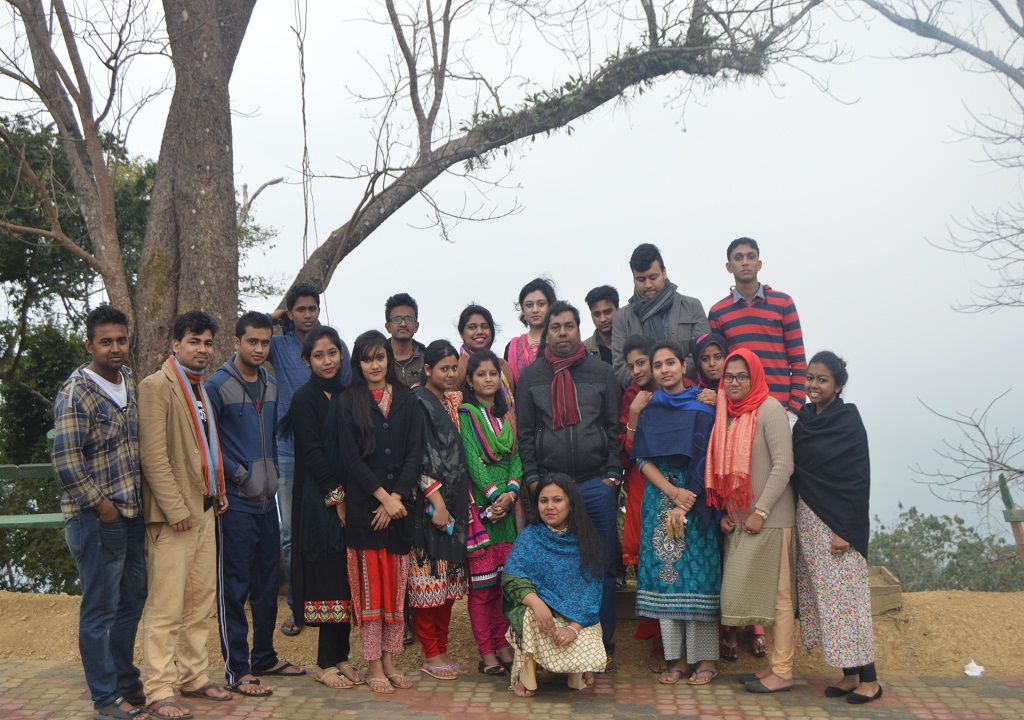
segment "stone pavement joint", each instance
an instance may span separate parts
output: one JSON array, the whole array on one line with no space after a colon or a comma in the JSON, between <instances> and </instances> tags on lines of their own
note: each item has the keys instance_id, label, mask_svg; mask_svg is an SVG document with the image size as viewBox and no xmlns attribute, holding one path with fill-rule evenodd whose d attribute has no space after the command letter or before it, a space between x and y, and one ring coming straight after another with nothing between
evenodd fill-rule
<instances>
[{"instance_id":1,"label":"stone pavement joint","mask_svg":"<svg viewBox=\"0 0 1024 720\"><path fill-rule=\"evenodd\" d=\"M261 699L237 698L228 703L189 699L182 701L199 720L242 718L249 720L354 720L384 713L406 720L525 720L537 717L570 720L577 714L591 720L646 720L656 718L679 718L683 720L857 720L866 718L892 720L1024 720L1024 676L1004 678L882 676L883 699L860 707L823 696L827 677L801 678L793 691L771 695L753 695L745 692L732 675L722 673L711 685L695 688L682 683L672 686L659 685L654 675L639 680L615 675L601 675L594 686L584 691L571 690L560 683L541 684L534 698L518 698L509 691L507 678L468 674L451 683L416 676L414 688L391 695L373 695L365 685L346 690L331 690L306 677L274 678L275 695ZM92 717L92 707L79 663L42 661L18 661L0 667L0 717L4 720L66 720Z\"/></svg>"}]
</instances>

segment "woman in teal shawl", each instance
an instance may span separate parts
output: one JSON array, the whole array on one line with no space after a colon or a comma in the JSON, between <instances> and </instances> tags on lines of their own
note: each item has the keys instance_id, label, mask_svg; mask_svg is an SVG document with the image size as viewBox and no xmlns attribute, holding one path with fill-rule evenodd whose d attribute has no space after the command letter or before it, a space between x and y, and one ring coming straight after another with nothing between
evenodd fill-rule
<instances>
[{"instance_id":1,"label":"woman in teal shawl","mask_svg":"<svg viewBox=\"0 0 1024 720\"><path fill-rule=\"evenodd\" d=\"M672 685L688 674L690 685L708 684L717 674L718 646L718 621L720 610L721 570L718 536L718 513L708 505L705 495L704 470L708 441L714 424L715 410L698 400L699 388L684 388L685 354L672 342L660 342L651 349L651 368L660 387L639 417L632 456L648 481L641 506L641 539L638 569L637 615L659 619L667 666L659 682Z\"/></svg>"},{"instance_id":2,"label":"woman in teal shawl","mask_svg":"<svg viewBox=\"0 0 1024 720\"><path fill-rule=\"evenodd\" d=\"M515 652L511 688L518 696L533 696L536 689L536 665L553 672L569 674L569 687L583 690L594 672L603 671L606 661L599 617L602 595L603 545L586 513L579 491L568 475L556 473L542 479L537 488L537 517L517 538L505 566L502 580L504 613L511 625L507 637Z\"/></svg>"}]
</instances>

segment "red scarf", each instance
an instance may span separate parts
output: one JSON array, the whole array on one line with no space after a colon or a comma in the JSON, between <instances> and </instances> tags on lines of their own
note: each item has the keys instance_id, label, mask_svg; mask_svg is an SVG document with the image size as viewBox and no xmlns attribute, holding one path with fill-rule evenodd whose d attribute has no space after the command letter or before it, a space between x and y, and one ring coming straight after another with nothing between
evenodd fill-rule
<instances>
[{"instance_id":1,"label":"red scarf","mask_svg":"<svg viewBox=\"0 0 1024 720\"><path fill-rule=\"evenodd\" d=\"M750 378L750 392L739 401L733 401L725 391L724 377L717 392L716 415L707 453L706 489L711 506L731 512L748 512L753 495L750 479L753 442L756 428L758 408L769 395L763 367L759 358L750 349L740 348L730 353L725 360L724 367L733 359L743 359L748 366ZM731 427L727 421L733 417Z\"/></svg>"},{"instance_id":2,"label":"red scarf","mask_svg":"<svg viewBox=\"0 0 1024 720\"><path fill-rule=\"evenodd\" d=\"M586 355L586 349L581 342L570 356L563 358L555 355L547 345L544 350L544 355L555 375L551 387L552 421L552 429L557 430L567 425L576 425L581 420L575 385L570 369L582 361Z\"/></svg>"}]
</instances>

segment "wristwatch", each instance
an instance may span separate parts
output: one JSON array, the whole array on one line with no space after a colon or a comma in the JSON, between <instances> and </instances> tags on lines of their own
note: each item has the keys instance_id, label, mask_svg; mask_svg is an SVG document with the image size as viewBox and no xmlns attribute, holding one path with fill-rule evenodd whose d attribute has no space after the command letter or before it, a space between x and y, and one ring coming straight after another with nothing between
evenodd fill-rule
<instances>
[{"instance_id":1,"label":"wristwatch","mask_svg":"<svg viewBox=\"0 0 1024 720\"><path fill-rule=\"evenodd\" d=\"M755 508L753 512L758 515L764 520L768 520L769 513L763 510Z\"/></svg>"}]
</instances>

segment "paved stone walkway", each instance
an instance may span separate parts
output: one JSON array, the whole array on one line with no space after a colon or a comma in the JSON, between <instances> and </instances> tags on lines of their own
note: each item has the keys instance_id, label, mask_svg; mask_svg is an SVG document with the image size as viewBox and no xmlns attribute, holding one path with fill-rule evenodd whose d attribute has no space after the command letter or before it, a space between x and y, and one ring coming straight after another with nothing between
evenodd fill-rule
<instances>
[{"instance_id":1,"label":"paved stone walkway","mask_svg":"<svg viewBox=\"0 0 1024 720\"><path fill-rule=\"evenodd\" d=\"M453 682L440 682L420 674L413 689L386 696L372 695L364 685L350 690L330 690L307 678L273 678L274 696L261 699L236 698L228 703L189 700L188 704L197 719L244 718L255 720L338 720L380 718L395 720L526 720L533 718L569 720L576 714L589 720L634 720L663 717L722 720L788 720L883 718L898 720L1024 720L1024 677L996 678L882 676L884 698L865 706L853 706L840 699L824 699L825 678L801 679L792 691L768 696L748 695L735 680L735 675L722 674L708 687L692 688L683 683L672 686L659 685L654 676L634 681L615 675L599 676L594 687L578 692L557 684L541 685L535 698L521 700L507 690L507 680L472 674ZM93 715L79 663L27 661L0 667L0 720L54 720L89 718Z\"/></svg>"}]
</instances>

